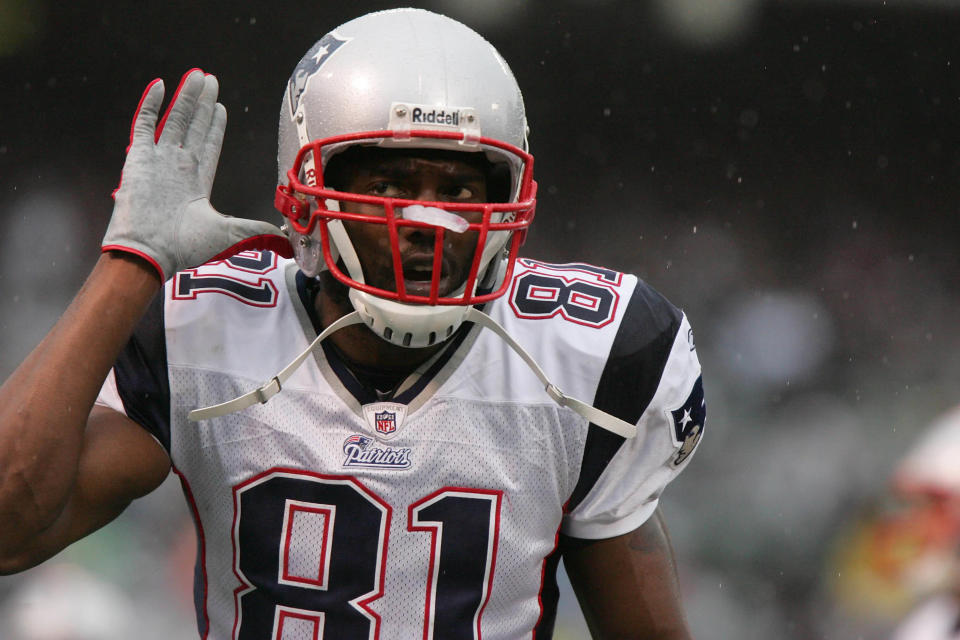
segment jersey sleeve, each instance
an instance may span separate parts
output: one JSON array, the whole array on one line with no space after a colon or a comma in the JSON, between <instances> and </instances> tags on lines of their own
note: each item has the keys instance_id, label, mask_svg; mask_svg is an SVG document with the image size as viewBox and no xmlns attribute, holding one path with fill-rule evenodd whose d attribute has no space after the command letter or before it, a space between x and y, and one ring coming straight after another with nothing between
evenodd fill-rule
<instances>
[{"instance_id":1,"label":"jersey sleeve","mask_svg":"<svg viewBox=\"0 0 960 640\"><path fill-rule=\"evenodd\" d=\"M170 394L167 368L166 345L164 322L164 288L154 299L135 329L132 336L119 355L103 384L95 404L108 407L124 414L139 424L170 451Z\"/></svg>"},{"instance_id":2,"label":"jersey sleeve","mask_svg":"<svg viewBox=\"0 0 960 640\"><path fill-rule=\"evenodd\" d=\"M702 436L706 414L701 371L690 325L686 317L651 288L640 282L620 328L598 388L594 405L638 426L638 436L629 440L590 424L579 480L567 505L561 529L565 535L587 539L608 538L627 533L644 523L656 509L660 495L668 484L688 463Z\"/></svg>"},{"instance_id":3,"label":"jersey sleeve","mask_svg":"<svg viewBox=\"0 0 960 640\"><path fill-rule=\"evenodd\" d=\"M111 368L102 386L95 403L97 405L109 408L126 415L122 400L120 397L116 382L115 368Z\"/></svg>"}]
</instances>

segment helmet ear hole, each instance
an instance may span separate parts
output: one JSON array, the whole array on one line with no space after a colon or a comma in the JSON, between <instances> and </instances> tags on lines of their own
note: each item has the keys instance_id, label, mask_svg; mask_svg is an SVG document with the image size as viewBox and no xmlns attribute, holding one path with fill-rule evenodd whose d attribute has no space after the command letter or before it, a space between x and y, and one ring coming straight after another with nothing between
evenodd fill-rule
<instances>
[{"instance_id":1,"label":"helmet ear hole","mask_svg":"<svg viewBox=\"0 0 960 640\"><path fill-rule=\"evenodd\" d=\"M510 167L504 163L492 163L487 173L487 185L488 199L490 202L501 203L510 202L513 197L511 186L512 181Z\"/></svg>"},{"instance_id":2,"label":"helmet ear hole","mask_svg":"<svg viewBox=\"0 0 960 640\"><path fill-rule=\"evenodd\" d=\"M361 150L365 147L355 146L347 149L333 156L326 161L323 171L323 180L325 187L339 191L345 191L353 168L360 160Z\"/></svg>"}]
</instances>

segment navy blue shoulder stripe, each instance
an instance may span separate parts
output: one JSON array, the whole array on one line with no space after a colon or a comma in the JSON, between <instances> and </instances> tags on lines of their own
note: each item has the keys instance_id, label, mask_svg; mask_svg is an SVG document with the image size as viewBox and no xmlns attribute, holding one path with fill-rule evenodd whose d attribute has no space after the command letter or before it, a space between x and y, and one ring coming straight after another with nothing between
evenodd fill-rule
<instances>
[{"instance_id":1,"label":"navy blue shoulder stripe","mask_svg":"<svg viewBox=\"0 0 960 640\"><path fill-rule=\"evenodd\" d=\"M156 437L166 450L170 453L170 393L167 363L163 304L165 289L161 289L151 303L127 344L118 357L114 367L119 394L127 415Z\"/></svg>"},{"instance_id":2,"label":"navy blue shoulder stripe","mask_svg":"<svg viewBox=\"0 0 960 640\"><path fill-rule=\"evenodd\" d=\"M654 396L682 320L682 312L644 281L639 279L613 343L594 398L594 406L631 423L636 423ZM610 461L626 439L590 423L579 479L567 506L568 510L574 509L591 490Z\"/></svg>"}]
</instances>

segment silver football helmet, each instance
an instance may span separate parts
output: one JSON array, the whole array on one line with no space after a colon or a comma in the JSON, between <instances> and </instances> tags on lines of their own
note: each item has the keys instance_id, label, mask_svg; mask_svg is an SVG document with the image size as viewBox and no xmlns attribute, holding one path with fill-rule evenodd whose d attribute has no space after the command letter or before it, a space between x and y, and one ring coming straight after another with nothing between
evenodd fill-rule
<instances>
[{"instance_id":1,"label":"silver football helmet","mask_svg":"<svg viewBox=\"0 0 960 640\"><path fill-rule=\"evenodd\" d=\"M444 16L418 9L397 9L369 14L346 23L319 39L301 60L289 80L280 110L276 206L286 218L286 227L299 267L310 277L326 269L350 288L349 299L364 321L376 333L393 344L410 347L424 347L446 339L462 324L469 308L504 294L519 247L534 216L536 188L532 157L527 151L527 126L521 92L506 62L488 41L464 25ZM433 149L481 154L493 165L506 169L510 183L506 201L479 203L426 202L348 193L325 186L324 171L333 157L357 145L406 149ZM343 222L377 224L390 239L394 275L392 289L365 282L363 263ZM404 283L402 257L397 243L398 228L417 227L434 234L434 266L429 294L408 292ZM468 276L454 291L441 295L438 286L445 233L474 233L477 243ZM364 215L349 212L351 202L381 206L383 215ZM464 217L469 213L476 222L467 223Z\"/></svg>"}]
</instances>

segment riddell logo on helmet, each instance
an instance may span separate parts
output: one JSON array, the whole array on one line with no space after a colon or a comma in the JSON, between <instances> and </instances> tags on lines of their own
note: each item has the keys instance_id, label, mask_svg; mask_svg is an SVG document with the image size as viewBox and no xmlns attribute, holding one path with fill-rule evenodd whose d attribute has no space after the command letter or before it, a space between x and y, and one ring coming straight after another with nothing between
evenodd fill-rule
<instances>
[{"instance_id":1,"label":"riddell logo on helmet","mask_svg":"<svg viewBox=\"0 0 960 640\"><path fill-rule=\"evenodd\" d=\"M445 110L434 110L426 111L416 106L412 111L412 122L430 124L455 126L459 126L460 122L460 111L455 111L449 112Z\"/></svg>"}]
</instances>

